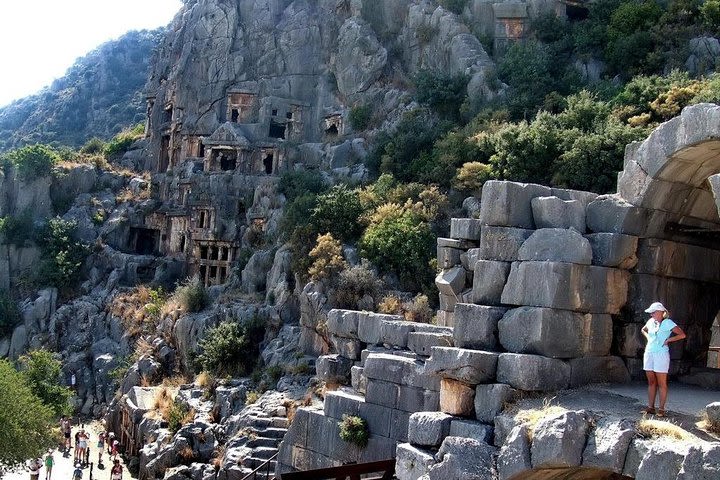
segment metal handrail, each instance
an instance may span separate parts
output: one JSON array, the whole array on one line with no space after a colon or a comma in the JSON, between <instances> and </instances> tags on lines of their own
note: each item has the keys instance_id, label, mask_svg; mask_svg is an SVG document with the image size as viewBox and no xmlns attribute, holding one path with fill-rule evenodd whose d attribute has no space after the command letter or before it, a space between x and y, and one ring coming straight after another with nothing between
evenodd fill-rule
<instances>
[{"instance_id":1,"label":"metal handrail","mask_svg":"<svg viewBox=\"0 0 720 480\"><path fill-rule=\"evenodd\" d=\"M263 473L260 471L264 468L267 470L264 472L266 480L270 474L270 466L271 462L277 458L279 454L279 451L254 470L243 477L241 480L249 480L251 479L256 480L258 473ZM275 478L273 472L273 479Z\"/></svg>"}]
</instances>

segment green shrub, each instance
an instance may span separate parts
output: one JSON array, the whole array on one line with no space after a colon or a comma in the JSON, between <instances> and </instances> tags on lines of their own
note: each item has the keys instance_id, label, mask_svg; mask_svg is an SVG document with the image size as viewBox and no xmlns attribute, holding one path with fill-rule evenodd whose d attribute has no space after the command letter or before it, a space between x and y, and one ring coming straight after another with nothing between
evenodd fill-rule
<instances>
[{"instance_id":1,"label":"green shrub","mask_svg":"<svg viewBox=\"0 0 720 480\"><path fill-rule=\"evenodd\" d=\"M19 358L21 373L26 377L33 392L43 403L51 408L56 416L71 414L72 409L70 401L72 393L61 381L61 362L53 357L52 353L46 350L34 350Z\"/></svg>"},{"instance_id":2,"label":"green shrub","mask_svg":"<svg viewBox=\"0 0 720 480\"><path fill-rule=\"evenodd\" d=\"M355 105L350 110L348 116L348 120L354 131L362 131L367 129L371 123L373 110L371 105Z\"/></svg>"},{"instance_id":3,"label":"green shrub","mask_svg":"<svg viewBox=\"0 0 720 480\"><path fill-rule=\"evenodd\" d=\"M705 0L700 8L700 12L702 17L703 22L709 27L717 31L720 27L720 0Z\"/></svg>"},{"instance_id":4,"label":"green shrub","mask_svg":"<svg viewBox=\"0 0 720 480\"><path fill-rule=\"evenodd\" d=\"M469 78L466 74L453 75L437 71L426 70L422 70L415 75L414 80L416 87L416 97L419 103L429 106L433 111L446 118L454 120L459 120L460 108L466 96L466 90Z\"/></svg>"},{"instance_id":5,"label":"green shrub","mask_svg":"<svg viewBox=\"0 0 720 480\"><path fill-rule=\"evenodd\" d=\"M108 142L103 151L106 157L111 158L119 158L127 151L134 142L144 136L144 125L141 123L128 128L119 133Z\"/></svg>"},{"instance_id":6,"label":"green shrub","mask_svg":"<svg viewBox=\"0 0 720 480\"><path fill-rule=\"evenodd\" d=\"M309 276L313 280L319 280L324 278L333 277L348 266L343 257L342 246L340 242L335 240L330 233L323 235L318 235L315 247L308 253L313 262L308 271Z\"/></svg>"},{"instance_id":7,"label":"green shrub","mask_svg":"<svg viewBox=\"0 0 720 480\"><path fill-rule=\"evenodd\" d=\"M336 185L326 193L317 196L316 204L312 211L310 221L316 232L321 233L331 233L333 237L345 242L356 240L362 232L362 225L358 222L364 211L357 190L351 189L344 185Z\"/></svg>"},{"instance_id":8,"label":"green shrub","mask_svg":"<svg viewBox=\"0 0 720 480\"><path fill-rule=\"evenodd\" d=\"M432 26L428 24L423 23L416 28L416 35L420 44L424 45L430 42L437 33L437 29Z\"/></svg>"},{"instance_id":9,"label":"green shrub","mask_svg":"<svg viewBox=\"0 0 720 480\"><path fill-rule=\"evenodd\" d=\"M469 162L462 165L462 167L458 170L453 182L454 187L461 191L472 192L479 192L486 181L494 178L495 176L491 166L490 165L478 162Z\"/></svg>"},{"instance_id":10,"label":"green shrub","mask_svg":"<svg viewBox=\"0 0 720 480\"><path fill-rule=\"evenodd\" d=\"M10 335L14 329L20 322L21 318L17 303L13 299L6 291L0 289L0 338L7 335Z\"/></svg>"},{"instance_id":11,"label":"green shrub","mask_svg":"<svg viewBox=\"0 0 720 480\"><path fill-rule=\"evenodd\" d=\"M103 153L106 146L105 142L99 138L93 137L84 144L80 149L80 153L87 154L96 154Z\"/></svg>"},{"instance_id":12,"label":"green shrub","mask_svg":"<svg viewBox=\"0 0 720 480\"><path fill-rule=\"evenodd\" d=\"M223 322L207 330L198 344L198 353L196 357L196 362L202 369L212 373L217 376L229 375L234 376L241 376L249 374L252 370L259 352L259 346L265 335L265 326L263 321L256 317L246 323L228 322Z\"/></svg>"},{"instance_id":13,"label":"green shrub","mask_svg":"<svg viewBox=\"0 0 720 480\"><path fill-rule=\"evenodd\" d=\"M360 264L341 271L335 284L329 296L330 303L336 308L351 309L356 310L360 308L360 303L362 299L368 297L375 299L379 296L383 284L376 274L365 261Z\"/></svg>"},{"instance_id":14,"label":"green shrub","mask_svg":"<svg viewBox=\"0 0 720 480\"><path fill-rule=\"evenodd\" d=\"M358 416L343 415L342 420L338 424L340 428L339 435L342 440L362 448L366 446L368 442L370 433L367 423L364 419Z\"/></svg>"},{"instance_id":15,"label":"green shrub","mask_svg":"<svg viewBox=\"0 0 720 480\"><path fill-rule=\"evenodd\" d=\"M187 420L190 411L186 405L173 399L167 411L168 428L172 434L173 433L177 432Z\"/></svg>"},{"instance_id":16,"label":"green shrub","mask_svg":"<svg viewBox=\"0 0 720 480\"><path fill-rule=\"evenodd\" d=\"M21 214L17 216L12 216L0 217L0 235L3 236L6 243L22 246L28 241L32 240L36 236L34 235L35 229L33 223L31 212L26 210Z\"/></svg>"},{"instance_id":17,"label":"green shrub","mask_svg":"<svg viewBox=\"0 0 720 480\"><path fill-rule=\"evenodd\" d=\"M285 195L287 201L291 202L304 195L311 194L319 194L326 190L327 186L321 173L316 170L300 170L283 173L278 184L278 191Z\"/></svg>"},{"instance_id":18,"label":"green shrub","mask_svg":"<svg viewBox=\"0 0 720 480\"><path fill-rule=\"evenodd\" d=\"M82 265L89 252L88 246L74 238L77 225L75 221L69 221L56 217L48 221L38 236L37 242L41 250L41 263L37 280L42 284L49 284L61 289L72 287L79 279Z\"/></svg>"},{"instance_id":19,"label":"green shrub","mask_svg":"<svg viewBox=\"0 0 720 480\"><path fill-rule=\"evenodd\" d=\"M209 303L209 297L205 287L198 277L188 278L184 283L177 287L173 295L173 296L179 303L182 309L187 312L198 312L203 310Z\"/></svg>"},{"instance_id":20,"label":"green shrub","mask_svg":"<svg viewBox=\"0 0 720 480\"><path fill-rule=\"evenodd\" d=\"M48 145L36 144L11 151L4 155L5 161L8 161L14 165L18 172L19 177L23 180L30 181L37 178L51 175L55 166L60 160L60 158L54 149Z\"/></svg>"}]
</instances>

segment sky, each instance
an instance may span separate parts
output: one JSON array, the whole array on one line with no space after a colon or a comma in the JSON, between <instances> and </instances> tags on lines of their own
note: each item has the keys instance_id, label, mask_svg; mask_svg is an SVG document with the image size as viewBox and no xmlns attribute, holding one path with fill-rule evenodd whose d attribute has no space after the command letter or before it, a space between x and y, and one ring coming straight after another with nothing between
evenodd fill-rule
<instances>
[{"instance_id":1,"label":"sky","mask_svg":"<svg viewBox=\"0 0 720 480\"><path fill-rule=\"evenodd\" d=\"M109 40L118 38L129 30L151 29L168 24L182 4L181 0L0 0L0 107L14 100L34 93L48 85L56 78L62 77L75 60Z\"/></svg>"}]
</instances>

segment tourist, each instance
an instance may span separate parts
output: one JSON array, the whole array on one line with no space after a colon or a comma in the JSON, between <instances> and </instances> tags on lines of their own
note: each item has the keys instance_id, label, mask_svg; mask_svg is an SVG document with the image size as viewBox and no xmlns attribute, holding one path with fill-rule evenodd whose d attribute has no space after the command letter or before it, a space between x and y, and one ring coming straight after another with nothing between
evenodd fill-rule
<instances>
[{"instance_id":1,"label":"tourist","mask_svg":"<svg viewBox=\"0 0 720 480\"><path fill-rule=\"evenodd\" d=\"M113 468L112 466L111 471L110 480L121 480L122 476L122 470L123 470L119 460L115 459L113 463Z\"/></svg>"},{"instance_id":2,"label":"tourist","mask_svg":"<svg viewBox=\"0 0 720 480\"><path fill-rule=\"evenodd\" d=\"M113 440L111 455L115 462L116 460L117 462L117 457L119 453L119 441L117 440Z\"/></svg>"},{"instance_id":3,"label":"tourist","mask_svg":"<svg viewBox=\"0 0 720 480\"><path fill-rule=\"evenodd\" d=\"M73 480L81 480L83 474L82 467L80 463L76 463L75 465L75 469L73 473Z\"/></svg>"},{"instance_id":4,"label":"tourist","mask_svg":"<svg viewBox=\"0 0 720 480\"><path fill-rule=\"evenodd\" d=\"M29 461L28 467L30 474L30 480L38 480L39 478L40 470L42 466L42 463L40 459L36 458Z\"/></svg>"},{"instance_id":5,"label":"tourist","mask_svg":"<svg viewBox=\"0 0 720 480\"><path fill-rule=\"evenodd\" d=\"M98 451L98 468L103 468L102 465L103 465L102 460L103 450L105 445L105 441L106 435L104 431L99 433L97 445Z\"/></svg>"},{"instance_id":6,"label":"tourist","mask_svg":"<svg viewBox=\"0 0 720 480\"><path fill-rule=\"evenodd\" d=\"M78 436L78 451L77 462L81 464L85 462L86 456L86 451L88 447L88 437L84 429L80 429Z\"/></svg>"},{"instance_id":7,"label":"tourist","mask_svg":"<svg viewBox=\"0 0 720 480\"><path fill-rule=\"evenodd\" d=\"M112 446L115 439L115 435L114 432L109 432L109 433L106 438L107 447L107 451L108 455L110 455L112 451Z\"/></svg>"},{"instance_id":8,"label":"tourist","mask_svg":"<svg viewBox=\"0 0 720 480\"><path fill-rule=\"evenodd\" d=\"M52 454L52 450L48 450L48 452L45 458L45 462L46 474L45 480L51 480L52 469L54 465L55 461L53 456Z\"/></svg>"},{"instance_id":9,"label":"tourist","mask_svg":"<svg viewBox=\"0 0 720 480\"><path fill-rule=\"evenodd\" d=\"M74 438L75 444L73 458L73 463L75 463L79 461L80 445L80 430L79 430L75 433Z\"/></svg>"},{"instance_id":10,"label":"tourist","mask_svg":"<svg viewBox=\"0 0 720 480\"><path fill-rule=\"evenodd\" d=\"M645 370L648 382L648 406L642 410L642 413L653 414L663 418L666 414L665 407L668 393L667 378L670 362L670 356L668 344L686 338L685 332L670 318L666 308L659 302L654 302L644 311L652 316L641 329L647 341L643 359L643 369ZM655 398L659 388L659 408L655 410Z\"/></svg>"},{"instance_id":11,"label":"tourist","mask_svg":"<svg viewBox=\"0 0 720 480\"><path fill-rule=\"evenodd\" d=\"M71 424L70 419L63 415L61 418L60 427L64 437L64 441L65 453L69 452L71 445Z\"/></svg>"}]
</instances>

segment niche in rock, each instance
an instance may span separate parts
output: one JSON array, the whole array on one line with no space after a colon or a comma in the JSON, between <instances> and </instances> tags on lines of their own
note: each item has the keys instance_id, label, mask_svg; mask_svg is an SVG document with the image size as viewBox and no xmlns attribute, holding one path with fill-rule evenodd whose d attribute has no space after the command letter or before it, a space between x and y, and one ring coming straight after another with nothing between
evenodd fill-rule
<instances>
[{"instance_id":1,"label":"niche in rock","mask_svg":"<svg viewBox=\"0 0 720 480\"><path fill-rule=\"evenodd\" d=\"M145 255L149 255L153 254L157 251L159 236L159 232L156 230L146 228L134 227L130 227L130 236L129 249L136 254Z\"/></svg>"}]
</instances>

